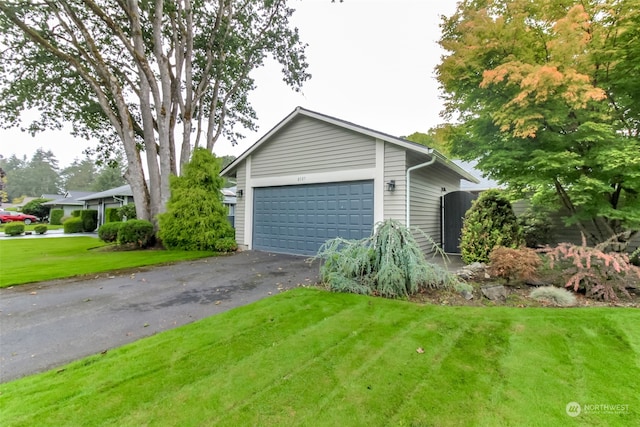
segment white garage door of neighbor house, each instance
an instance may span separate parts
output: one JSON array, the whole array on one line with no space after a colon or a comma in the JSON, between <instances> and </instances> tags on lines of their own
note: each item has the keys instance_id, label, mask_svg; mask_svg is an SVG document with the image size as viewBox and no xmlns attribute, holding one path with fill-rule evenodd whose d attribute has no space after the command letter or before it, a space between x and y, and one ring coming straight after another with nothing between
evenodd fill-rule
<instances>
[{"instance_id":1,"label":"white garage door of neighbor house","mask_svg":"<svg viewBox=\"0 0 640 427\"><path fill-rule=\"evenodd\" d=\"M256 188L254 194L254 210L253 249L291 254L314 255L326 240L337 237L348 239L360 239L371 235L373 226L374 190L373 181L345 182Z\"/></svg>"}]
</instances>

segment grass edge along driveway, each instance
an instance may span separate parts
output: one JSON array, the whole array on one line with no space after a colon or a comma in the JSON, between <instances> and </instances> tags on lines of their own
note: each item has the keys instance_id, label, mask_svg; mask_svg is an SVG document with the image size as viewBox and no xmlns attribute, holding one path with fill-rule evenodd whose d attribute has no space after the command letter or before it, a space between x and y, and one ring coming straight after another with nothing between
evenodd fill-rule
<instances>
[{"instance_id":1,"label":"grass edge along driveway","mask_svg":"<svg viewBox=\"0 0 640 427\"><path fill-rule=\"evenodd\" d=\"M640 420L640 311L633 309L591 308L585 309L442 307L300 288L127 345L118 349L77 361L65 367L0 385L0 423L4 426L165 425L252 425L275 426L290 425L329 426L436 425L440 426L483 425L634 425ZM597 404L628 405L615 413L591 412L569 418L565 406L572 401L584 406Z\"/></svg>"},{"instance_id":2,"label":"grass edge along driveway","mask_svg":"<svg viewBox=\"0 0 640 427\"><path fill-rule=\"evenodd\" d=\"M23 239L0 239L0 262L2 266L0 273L0 288L16 285L41 281L66 278L90 274L102 273L115 270L176 262L214 256L215 252L195 251L156 250L155 249L109 251L105 250L109 245L94 237L73 237L61 238Z\"/></svg>"}]
</instances>

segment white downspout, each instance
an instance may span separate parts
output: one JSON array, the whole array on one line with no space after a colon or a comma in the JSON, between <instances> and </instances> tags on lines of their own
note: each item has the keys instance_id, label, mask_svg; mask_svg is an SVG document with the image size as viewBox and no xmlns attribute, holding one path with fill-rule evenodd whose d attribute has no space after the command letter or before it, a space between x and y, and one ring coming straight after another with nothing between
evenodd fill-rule
<instances>
[{"instance_id":1,"label":"white downspout","mask_svg":"<svg viewBox=\"0 0 640 427\"><path fill-rule=\"evenodd\" d=\"M410 187L411 189L410 180L410 173L415 170L432 165L436 160L435 154L430 149L431 160L421 164L416 165L407 169L406 174L406 224L405 222L406 227L410 227Z\"/></svg>"}]
</instances>

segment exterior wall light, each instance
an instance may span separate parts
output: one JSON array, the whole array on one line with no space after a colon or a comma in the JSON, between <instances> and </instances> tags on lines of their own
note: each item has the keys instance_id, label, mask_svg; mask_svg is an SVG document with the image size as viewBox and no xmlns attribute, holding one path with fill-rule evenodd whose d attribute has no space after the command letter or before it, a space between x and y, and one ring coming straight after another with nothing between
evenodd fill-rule
<instances>
[{"instance_id":1,"label":"exterior wall light","mask_svg":"<svg viewBox=\"0 0 640 427\"><path fill-rule=\"evenodd\" d=\"M244 193L243 189L239 189L236 194L238 198L242 198L244 194Z\"/></svg>"},{"instance_id":2,"label":"exterior wall light","mask_svg":"<svg viewBox=\"0 0 640 427\"><path fill-rule=\"evenodd\" d=\"M386 185L387 191L393 192L394 190L395 192L395 180L391 180L387 182L386 181Z\"/></svg>"}]
</instances>

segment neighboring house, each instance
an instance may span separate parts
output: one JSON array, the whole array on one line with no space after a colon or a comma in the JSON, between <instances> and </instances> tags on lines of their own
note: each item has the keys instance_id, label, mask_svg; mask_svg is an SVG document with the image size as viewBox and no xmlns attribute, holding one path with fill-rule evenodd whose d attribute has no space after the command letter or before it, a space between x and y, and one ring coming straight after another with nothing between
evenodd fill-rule
<instances>
[{"instance_id":1,"label":"neighboring house","mask_svg":"<svg viewBox=\"0 0 640 427\"><path fill-rule=\"evenodd\" d=\"M107 208L118 208L131 203L134 203L133 196L130 185L126 184L121 186L100 192L87 195L79 199L84 203L84 209L98 210L98 225L102 225L105 220L105 213Z\"/></svg>"},{"instance_id":2,"label":"neighboring house","mask_svg":"<svg viewBox=\"0 0 640 427\"><path fill-rule=\"evenodd\" d=\"M48 206L52 209L63 209L65 218L67 216L71 216L71 212L75 210L82 210L84 207L84 202L77 199L92 194L92 192L80 191L67 191L64 195L42 195L42 199L54 199L41 204L44 206Z\"/></svg>"},{"instance_id":3,"label":"neighboring house","mask_svg":"<svg viewBox=\"0 0 640 427\"><path fill-rule=\"evenodd\" d=\"M441 196L448 191L459 190L461 180L478 182L476 178L438 152L427 147L342 120L298 107L239 157L222 171L220 175L237 179L237 197L235 225L238 245L242 248L294 254L312 255L328 239L338 236L349 239L358 239L371 235L374 224L386 219L395 219L404 224L419 227L437 242L441 242ZM426 250L426 240L416 236Z\"/></svg>"},{"instance_id":4,"label":"neighboring house","mask_svg":"<svg viewBox=\"0 0 640 427\"><path fill-rule=\"evenodd\" d=\"M104 223L106 208L118 208L125 205L134 203L133 194L129 184L122 186L100 192L87 195L79 199L84 203L84 208L98 210L98 226ZM230 220L233 225L233 217L235 210L235 187L220 190L223 195L223 204L228 207L229 211Z\"/></svg>"}]
</instances>

